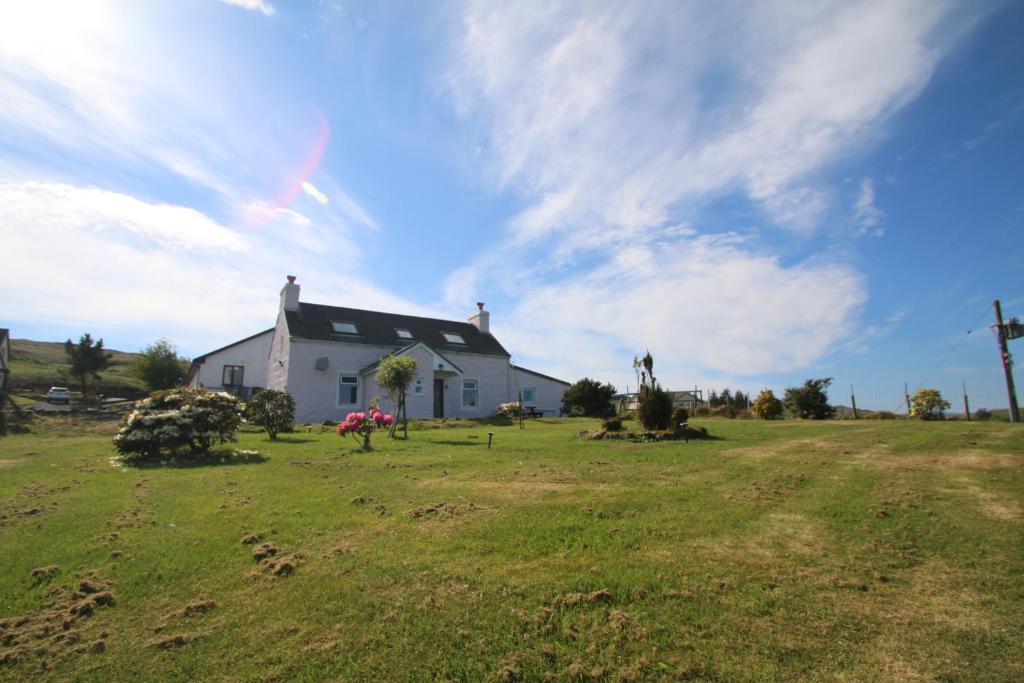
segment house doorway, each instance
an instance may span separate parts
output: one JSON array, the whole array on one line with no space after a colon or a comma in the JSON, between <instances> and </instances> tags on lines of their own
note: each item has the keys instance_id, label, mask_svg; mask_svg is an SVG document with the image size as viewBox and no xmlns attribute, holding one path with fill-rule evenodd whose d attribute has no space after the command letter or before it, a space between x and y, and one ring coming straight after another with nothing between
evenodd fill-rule
<instances>
[{"instance_id":1,"label":"house doorway","mask_svg":"<svg viewBox=\"0 0 1024 683\"><path fill-rule=\"evenodd\" d=\"M434 379L433 396L433 418L444 418L444 395L445 383L444 379Z\"/></svg>"}]
</instances>

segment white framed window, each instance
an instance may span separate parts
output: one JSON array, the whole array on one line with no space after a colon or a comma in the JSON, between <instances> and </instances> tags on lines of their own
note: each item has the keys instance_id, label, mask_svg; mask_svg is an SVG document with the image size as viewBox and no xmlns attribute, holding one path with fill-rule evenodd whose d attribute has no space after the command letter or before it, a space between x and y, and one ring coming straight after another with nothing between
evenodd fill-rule
<instances>
[{"instance_id":1,"label":"white framed window","mask_svg":"<svg viewBox=\"0 0 1024 683\"><path fill-rule=\"evenodd\" d=\"M415 378L414 381L414 385L413 389L414 395L424 395L424 380L421 378Z\"/></svg>"},{"instance_id":2,"label":"white framed window","mask_svg":"<svg viewBox=\"0 0 1024 683\"><path fill-rule=\"evenodd\" d=\"M358 387L359 389L358 375L354 374L350 374L340 373L338 385L338 406L352 406L358 404Z\"/></svg>"},{"instance_id":3,"label":"white framed window","mask_svg":"<svg viewBox=\"0 0 1024 683\"><path fill-rule=\"evenodd\" d=\"M468 410L476 410L478 406L478 381L474 379L462 379L462 408Z\"/></svg>"},{"instance_id":4,"label":"white framed window","mask_svg":"<svg viewBox=\"0 0 1024 683\"><path fill-rule=\"evenodd\" d=\"M462 336L458 334L454 333L446 333L442 333L444 338L448 343L457 344L464 344L466 343Z\"/></svg>"},{"instance_id":5,"label":"white framed window","mask_svg":"<svg viewBox=\"0 0 1024 683\"><path fill-rule=\"evenodd\" d=\"M222 386L229 387L243 386L244 370L244 366L238 365L224 365L222 373Z\"/></svg>"},{"instance_id":6,"label":"white framed window","mask_svg":"<svg viewBox=\"0 0 1024 683\"><path fill-rule=\"evenodd\" d=\"M358 329L354 323L341 321L332 321L331 324L333 332L337 334L349 334L354 335L358 334Z\"/></svg>"},{"instance_id":7,"label":"white framed window","mask_svg":"<svg viewBox=\"0 0 1024 683\"><path fill-rule=\"evenodd\" d=\"M522 397L522 402L525 407L536 407L537 403L537 392L535 387L524 387L521 389Z\"/></svg>"},{"instance_id":8,"label":"white framed window","mask_svg":"<svg viewBox=\"0 0 1024 683\"><path fill-rule=\"evenodd\" d=\"M404 329L397 329L396 327L395 332L397 337L401 339L408 340L412 340L414 338L410 330Z\"/></svg>"}]
</instances>

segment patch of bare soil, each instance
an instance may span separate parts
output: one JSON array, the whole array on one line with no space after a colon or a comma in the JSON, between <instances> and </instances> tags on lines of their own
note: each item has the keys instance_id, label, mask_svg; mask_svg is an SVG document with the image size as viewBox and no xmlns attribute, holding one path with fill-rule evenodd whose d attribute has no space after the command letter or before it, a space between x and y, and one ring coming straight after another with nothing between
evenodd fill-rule
<instances>
[{"instance_id":1,"label":"patch of bare soil","mask_svg":"<svg viewBox=\"0 0 1024 683\"><path fill-rule=\"evenodd\" d=\"M290 555L283 555L278 547L270 542L264 542L252 551L252 558L260 563L261 567L273 576L282 577L289 576L295 572L304 556L299 553L294 553ZM260 572L254 572L251 576L258 578Z\"/></svg>"},{"instance_id":2,"label":"patch of bare soil","mask_svg":"<svg viewBox=\"0 0 1024 683\"><path fill-rule=\"evenodd\" d=\"M48 581L57 575L60 571L59 567L55 565L34 568L31 572L31 576L36 584Z\"/></svg>"},{"instance_id":3,"label":"patch of bare soil","mask_svg":"<svg viewBox=\"0 0 1024 683\"><path fill-rule=\"evenodd\" d=\"M203 637L206 634L176 634L163 637L155 638L147 642L145 646L157 649L172 649L184 646Z\"/></svg>"},{"instance_id":4,"label":"patch of bare soil","mask_svg":"<svg viewBox=\"0 0 1024 683\"><path fill-rule=\"evenodd\" d=\"M463 505L446 503L442 501L438 503L423 505L411 510L406 513L409 517L416 519L427 518L436 519L453 517L457 515L478 510L477 506L471 502Z\"/></svg>"},{"instance_id":5,"label":"patch of bare soil","mask_svg":"<svg viewBox=\"0 0 1024 683\"><path fill-rule=\"evenodd\" d=\"M574 607L583 604L592 604L600 602L609 602L613 600L613 595L606 587L586 594L575 592L555 597L551 603L552 608L569 607Z\"/></svg>"},{"instance_id":6,"label":"patch of bare soil","mask_svg":"<svg viewBox=\"0 0 1024 683\"><path fill-rule=\"evenodd\" d=\"M1024 457L1016 455L975 449L969 449L953 455L901 454L887 452L878 452L866 453L858 457L858 461L871 467L885 471L920 471L951 472L979 470L1000 470L1021 469L1024 465Z\"/></svg>"},{"instance_id":7,"label":"patch of bare soil","mask_svg":"<svg viewBox=\"0 0 1024 683\"><path fill-rule=\"evenodd\" d=\"M51 660L71 653L104 652L106 634L91 644L81 644L82 637L79 628L81 621L92 616L97 608L115 605L115 596L110 590L110 585L100 577L94 575L80 581L77 590L71 591L61 587L49 588L46 594L52 598L51 604L39 613L0 620L0 667L33 657L40 659L44 669L48 668Z\"/></svg>"},{"instance_id":8,"label":"patch of bare soil","mask_svg":"<svg viewBox=\"0 0 1024 683\"><path fill-rule=\"evenodd\" d=\"M245 534L241 540L241 545L254 545L259 542L263 540L264 536L262 533L249 533Z\"/></svg>"}]
</instances>

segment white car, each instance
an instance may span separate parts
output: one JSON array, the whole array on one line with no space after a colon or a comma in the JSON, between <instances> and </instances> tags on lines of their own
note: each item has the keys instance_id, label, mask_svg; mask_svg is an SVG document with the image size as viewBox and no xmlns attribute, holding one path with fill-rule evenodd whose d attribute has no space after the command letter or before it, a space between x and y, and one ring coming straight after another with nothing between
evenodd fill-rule
<instances>
[{"instance_id":1,"label":"white car","mask_svg":"<svg viewBox=\"0 0 1024 683\"><path fill-rule=\"evenodd\" d=\"M69 389L64 387L51 387L46 394L46 400L50 403L66 403L70 404L71 397L71 393Z\"/></svg>"}]
</instances>

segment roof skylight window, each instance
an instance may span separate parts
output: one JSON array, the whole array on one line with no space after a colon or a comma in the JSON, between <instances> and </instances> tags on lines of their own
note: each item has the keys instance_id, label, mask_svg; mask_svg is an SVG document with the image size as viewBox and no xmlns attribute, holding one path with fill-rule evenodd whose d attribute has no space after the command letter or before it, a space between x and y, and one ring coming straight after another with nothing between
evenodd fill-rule
<instances>
[{"instance_id":1,"label":"roof skylight window","mask_svg":"<svg viewBox=\"0 0 1024 683\"><path fill-rule=\"evenodd\" d=\"M443 333L443 336L447 342L454 344L464 344L466 343L462 336L458 334L452 333Z\"/></svg>"},{"instance_id":2,"label":"roof skylight window","mask_svg":"<svg viewBox=\"0 0 1024 683\"><path fill-rule=\"evenodd\" d=\"M348 334L353 335L358 334L358 330L354 323L346 322L332 321L331 323L333 332L337 334Z\"/></svg>"},{"instance_id":3,"label":"roof skylight window","mask_svg":"<svg viewBox=\"0 0 1024 683\"><path fill-rule=\"evenodd\" d=\"M410 340L414 338L412 334L409 330L405 329L395 329L396 336L402 339L406 339Z\"/></svg>"}]
</instances>

